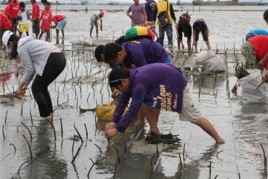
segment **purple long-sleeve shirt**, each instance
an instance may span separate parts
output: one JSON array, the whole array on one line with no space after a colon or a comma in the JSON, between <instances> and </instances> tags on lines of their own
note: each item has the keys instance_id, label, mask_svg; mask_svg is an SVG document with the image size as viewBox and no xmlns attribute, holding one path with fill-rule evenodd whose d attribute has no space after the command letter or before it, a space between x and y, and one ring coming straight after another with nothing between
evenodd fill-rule
<instances>
[{"instance_id":1,"label":"purple long-sleeve shirt","mask_svg":"<svg viewBox=\"0 0 268 179\"><path fill-rule=\"evenodd\" d=\"M124 66L128 66L130 65L133 67L140 67L147 64L156 63L166 63L170 58L168 54L164 48L158 43L149 39L144 38L136 41L129 41L123 44L123 46L127 52L127 56L124 62Z\"/></svg>"},{"instance_id":2,"label":"purple long-sleeve shirt","mask_svg":"<svg viewBox=\"0 0 268 179\"><path fill-rule=\"evenodd\" d=\"M134 118L137 114L139 109L143 103L147 104L150 107L168 111L181 112L182 107L183 91L187 84L187 81L180 70L174 66L169 64L157 63L152 64L133 69L130 69L130 88L128 93L122 93L119 99L113 116L113 120L116 124L116 129L120 132L124 132ZM131 97L132 99L130 105L127 112L123 115L124 111L128 104Z\"/></svg>"},{"instance_id":3,"label":"purple long-sleeve shirt","mask_svg":"<svg viewBox=\"0 0 268 179\"><path fill-rule=\"evenodd\" d=\"M145 4L145 9L147 17L147 21L156 21L157 11L157 5L155 1L153 0L147 0L147 2Z\"/></svg>"}]
</instances>

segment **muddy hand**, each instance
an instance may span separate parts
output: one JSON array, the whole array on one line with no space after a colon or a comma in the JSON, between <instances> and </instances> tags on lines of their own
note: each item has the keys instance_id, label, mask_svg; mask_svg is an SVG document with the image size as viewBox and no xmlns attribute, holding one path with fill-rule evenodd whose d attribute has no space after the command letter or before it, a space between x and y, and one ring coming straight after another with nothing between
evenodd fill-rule
<instances>
[{"instance_id":1,"label":"muddy hand","mask_svg":"<svg viewBox=\"0 0 268 179\"><path fill-rule=\"evenodd\" d=\"M17 93L17 97L20 98L24 97L25 96L25 92L26 92L27 87L24 83L24 85L19 85L16 92Z\"/></svg>"},{"instance_id":2,"label":"muddy hand","mask_svg":"<svg viewBox=\"0 0 268 179\"><path fill-rule=\"evenodd\" d=\"M108 123L107 123L105 127L105 131L115 128L116 124L115 122L110 122Z\"/></svg>"},{"instance_id":3,"label":"muddy hand","mask_svg":"<svg viewBox=\"0 0 268 179\"><path fill-rule=\"evenodd\" d=\"M114 129L105 130L105 137L109 140L116 136L116 135L118 132L116 128L112 128Z\"/></svg>"}]
</instances>

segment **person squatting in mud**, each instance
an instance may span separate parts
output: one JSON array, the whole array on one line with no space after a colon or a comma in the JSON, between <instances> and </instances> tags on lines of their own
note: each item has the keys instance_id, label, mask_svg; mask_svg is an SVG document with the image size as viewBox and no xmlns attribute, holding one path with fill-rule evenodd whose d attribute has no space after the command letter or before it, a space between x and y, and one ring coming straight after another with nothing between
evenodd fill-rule
<instances>
[{"instance_id":1,"label":"person squatting in mud","mask_svg":"<svg viewBox=\"0 0 268 179\"><path fill-rule=\"evenodd\" d=\"M158 43L149 39L144 38L136 41L129 41L121 45L116 44L112 43L105 45L104 50L104 58L106 63L113 64L120 66L120 67L129 69L143 66L147 64L156 63L166 63L171 64L171 58L163 47ZM141 106L138 117L137 125L143 125L145 121L145 112ZM160 111L155 109L150 109L152 110L147 110L147 114L149 111L151 116L155 116L155 120L157 120L159 116ZM151 128L148 133L151 134ZM159 130L154 132L159 133Z\"/></svg>"},{"instance_id":2,"label":"person squatting in mud","mask_svg":"<svg viewBox=\"0 0 268 179\"><path fill-rule=\"evenodd\" d=\"M66 64L66 60L64 55L61 50L56 47L50 43L40 40L34 39L33 37L29 36L22 38L20 38L16 35L10 31L6 31L3 35L2 40L5 46L11 49L10 59L18 59L18 62L22 62L24 68L24 72L21 79L16 91L18 97L23 97L28 86L34 77L31 88L34 98L37 103L39 110L40 116L50 121L53 119L53 109L52 102L48 88L49 84L53 82L61 73L64 69Z\"/></svg>"},{"instance_id":3,"label":"person squatting in mud","mask_svg":"<svg viewBox=\"0 0 268 179\"><path fill-rule=\"evenodd\" d=\"M115 111L113 115L112 122L106 124L105 131L105 135L107 139L112 139L119 132L123 133L130 124L138 110L143 106L144 110L154 109L178 112L180 116L180 120L187 120L199 126L206 132L219 144L225 142L219 135L213 126L206 118L202 116L200 111L196 107L191 97L190 88L187 84L187 81L181 70L170 64L158 63L154 63L130 70L122 68L113 69L108 76L108 81L111 88L115 88L121 92ZM145 112L149 124L152 132L159 131L157 125L157 121ZM128 111L124 113L125 109L128 105L130 98L132 98Z\"/></svg>"}]
</instances>

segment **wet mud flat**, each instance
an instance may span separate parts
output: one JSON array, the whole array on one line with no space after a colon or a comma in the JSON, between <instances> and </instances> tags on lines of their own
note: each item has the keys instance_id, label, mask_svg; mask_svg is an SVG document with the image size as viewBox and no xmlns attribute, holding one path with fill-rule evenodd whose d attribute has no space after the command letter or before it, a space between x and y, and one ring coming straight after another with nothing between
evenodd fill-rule
<instances>
[{"instance_id":1,"label":"wet mud flat","mask_svg":"<svg viewBox=\"0 0 268 179\"><path fill-rule=\"evenodd\" d=\"M159 126L161 133L178 135L181 140L179 145L146 145L143 141L144 132L149 129L147 124L142 132L132 124L125 135L120 134L109 143L105 138L103 130L107 121L98 120L93 110L99 105L111 101L111 94L106 78L109 68L93 60L94 47L71 48L71 42L78 38L86 39L89 33L87 25L81 26L81 22L88 20L89 13L73 12L67 11L68 23L73 25L66 28L66 43L65 52L67 59L67 66L59 78L49 86L55 110L53 125L39 117L37 106L29 89L24 100L18 99L13 96L0 96L0 112L1 140L0 170L1 178L127 178L179 178L183 179L224 178L267 178L267 165L265 161L268 149L268 132L267 103L248 104L242 103L241 89L238 90L238 96L233 95L230 91L237 79L234 75L235 55L242 42L242 36L252 27L266 27L261 17L263 8L247 12L231 11L227 17L225 11L205 12L191 11L193 19L200 17L207 19L210 24L212 47L221 51L220 55L226 58L228 69L227 73L219 74L204 74L193 71L191 59L187 53L178 52L173 60L173 64L183 69L192 88L192 95L198 107L202 112L212 123L225 140L225 145L215 145L214 141L199 128L188 122L180 121L177 113L161 112ZM124 17L124 12L107 13L104 29L100 34L99 40L110 41L123 34L129 26L129 19ZM1 82L0 95L7 95L14 91L21 75L20 68L10 62L3 61L3 56L1 51L1 64L0 73L15 71L12 75ZM122 18L120 22L114 20L119 14ZM232 24L232 27L226 28L226 24ZM200 49L205 47L200 41ZM80 21L76 19L77 15L81 16ZM55 32L52 36L54 40ZM228 54L224 54L227 49Z\"/></svg>"},{"instance_id":2,"label":"wet mud flat","mask_svg":"<svg viewBox=\"0 0 268 179\"><path fill-rule=\"evenodd\" d=\"M267 104L241 104L241 96L234 96L229 92L236 79L232 73L234 63L230 54L229 65L230 73L205 75L201 76L185 68L185 73L192 86L193 97L204 115L208 118L223 137L226 143L222 145L215 145L213 140L197 127L187 122L179 121L178 114L167 112L161 112L159 123L160 131L165 134L171 133L180 137L182 142L178 145L146 145L143 139L144 133L148 128L147 124L142 132L133 125L128 130L125 135L120 134L108 144L103 132L106 121L98 120L93 110L88 110L81 111L81 109L94 109L99 105L111 100L106 78L109 68L95 62L90 52L79 53L79 54L66 51L67 61L67 67L58 79L49 86L55 109L53 124L39 118L37 106L29 89L24 100L12 97L0 96L1 120L2 137L1 142L1 174L3 178L127 178L170 178L267 178L267 170L264 163L264 155L267 150ZM14 77L4 82L5 90L1 85L1 95L8 94L14 89L20 77L20 71ZM175 65L183 68L184 55L178 55L174 61ZM186 61L190 64L191 58Z\"/></svg>"}]
</instances>

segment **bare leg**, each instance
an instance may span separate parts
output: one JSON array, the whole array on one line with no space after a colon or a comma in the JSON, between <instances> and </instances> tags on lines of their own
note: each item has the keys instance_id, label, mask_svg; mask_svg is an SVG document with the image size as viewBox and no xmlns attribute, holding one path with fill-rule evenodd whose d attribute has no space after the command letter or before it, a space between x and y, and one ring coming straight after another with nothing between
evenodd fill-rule
<instances>
[{"instance_id":1,"label":"bare leg","mask_svg":"<svg viewBox=\"0 0 268 179\"><path fill-rule=\"evenodd\" d=\"M96 36L98 39L98 26L96 26Z\"/></svg>"},{"instance_id":2,"label":"bare leg","mask_svg":"<svg viewBox=\"0 0 268 179\"><path fill-rule=\"evenodd\" d=\"M198 52L197 48L198 44L198 41L195 41L194 48L195 46L195 52Z\"/></svg>"},{"instance_id":3,"label":"bare leg","mask_svg":"<svg viewBox=\"0 0 268 179\"><path fill-rule=\"evenodd\" d=\"M65 39L64 33L64 29L61 30L62 34L62 44L64 44L64 37Z\"/></svg>"},{"instance_id":4,"label":"bare leg","mask_svg":"<svg viewBox=\"0 0 268 179\"><path fill-rule=\"evenodd\" d=\"M187 38L188 52L192 51L191 50L191 38Z\"/></svg>"},{"instance_id":5,"label":"bare leg","mask_svg":"<svg viewBox=\"0 0 268 179\"><path fill-rule=\"evenodd\" d=\"M225 142L224 141L219 135L215 129L212 125L205 117L202 117L192 122L193 123L199 126L200 127L215 140L217 144L221 144Z\"/></svg>"},{"instance_id":6,"label":"bare leg","mask_svg":"<svg viewBox=\"0 0 268 179\"><path fill-rule=\"evenodd\" d=\"M139 109L142 110L149 124L150 128L148 133L151 134L152 132L158 134L160 134L160 132L157 126L158 118L159 118L160 110L156 109L154 109L144 106L143 106Z\"/></svg>"},{"instance_id":7,"label":"bare leg","mask_svg":"<svg viewBox=\"0 0 268 179\"><path fill-rule=\"evenodd\" d=\"M93 29L94 26L91 26L90 31L90 37L92 37L92 33Z\"/></svg>"},{"instance_id":8,"label":"bare leg","mask_svg":"<svg viewBox=\"0 0 268 179\"><path fill-rule=\"evenodd\" d=\"M59 29L56 29L56 44L59 44Z\"/></svg>"},{"instance_id":9,"label":"bare leg","mask_svg":"<svg viewBox=\"0 0 268 179\"><path fill-rule=\"evenodd\" d=\"M41 32L40 37L39 35L39 39L41 39L44 32Z\"/></svg>"},{"instance_id":10,"label":"bare leg","mask_svg":"<svg viewBox=\"0 0 268 179\"><path fill-rule=\"evenodd\" d=\"M138 119L136 123L134 124L136 125L140 125L144 126L145 122L145 117L144 112L141 107L138 113Z\"/></svg>"},{"instance_id":11,"label":"bare leg","mask_svg":"<svg viewBox=\"0 0 268 179\"><path fill-rule=\"evenodd\" d=\"M50 42L50 31L49 29L46 33L46 41Z\"/></svg>"},{"instance_id":12,"label":"bare leg","mask_svg":"<svg viewBox=\"0 0 268 179\"><path fill-rule=\"evenodd\" d=\"M209 40L207 40L206 43L208 50L211 50L211 48Z\"/></svg>"}]
</instances>

